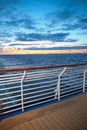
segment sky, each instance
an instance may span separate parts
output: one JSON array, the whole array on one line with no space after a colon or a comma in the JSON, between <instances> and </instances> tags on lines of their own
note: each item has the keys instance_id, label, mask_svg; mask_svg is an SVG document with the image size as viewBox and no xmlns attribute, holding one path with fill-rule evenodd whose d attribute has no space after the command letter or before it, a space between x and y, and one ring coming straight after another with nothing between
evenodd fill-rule
<instances>
[{"instance_id":1,"label":"sky","mask_svg":"<svg viewBox=\"0 0 87 130\"><path fill-rule=\"evenodd\" d=\"M87 0L0 0L0 53L1 53L5 52L10 53L15 51L15 53L20 52L26 52L33 51L33 49L35 54L35 50L43 52L47 50L49 51L52 50L55 52L58 50L62 52L64 49L66 53L68 49L70 53L71 52L77 52L81 50L81 52L87 52Z\"/></svg>"}]
</instances>

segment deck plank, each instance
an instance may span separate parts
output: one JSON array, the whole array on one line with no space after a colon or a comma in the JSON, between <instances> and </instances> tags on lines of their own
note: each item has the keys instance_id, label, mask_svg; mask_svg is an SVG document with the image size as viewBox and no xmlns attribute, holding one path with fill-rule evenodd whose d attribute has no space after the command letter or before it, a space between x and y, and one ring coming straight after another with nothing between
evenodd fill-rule
<instances>
[{"instance_id":1,"label":"deck plank","mask_svg":"<svg viewBox=\"0 0 87 130\"><path fill-rule=\"evenodd\" d=\"M27 129L28 130L35 130L31 123L32 122L26 122L24 123Z\"/></svg>"},{"instance_id":2,"label":"deck plank","mask_svg":"<svg viewBox=\"0 0 87 130\"><path fill-rule=\"evenodd\" d=\"M38 130L42 130L42 129L36 121L37 120L32 120L31 123L34 128L34 129Z\"/></svg>"},{"instance_id":3,"label":"deck plank","mask_svg":"<svg viewBox=\"0 0 87 130\"><path fill-rule=\"evenodd\" d=\"M15 126L14 128L13 126L13 130L20 130L19 126Z\"/></svg>"},{"instance_id":4,"label":"deck plank","mask_svg":"<svg viewBox=\"0 0 87 130\"><path fill-rule=\"evenodd\" d=\"M27 130L27 126L26 128L25 124L21 124L20 126L19 124L20 130Z\"/></svg>"},{"instance_id":5,"label":"deck plank","mask_svg":"<svg viewBox=\"0 0 87 130\"><path fill-rule=\"evenodd\" d=\"M48 120L46 116L42 117L41 118L41 119L50 130L56 130L56 127Z\"/></svg>"},{"instance_id":6,"label":"deck plank","mask_svg":"<svg viewBox=\"0 0 87 130\"><path fill-rule=\"evenodd\" d=\"M55 127L53 128L59 129L59 126L58 125L52 117L51 119L49 115L46 115L47 120Z\"/></svg>"},{"instance_id":7,"label":"deck plank","mask_svg":"<svg viewBox=\"0 0 87 130\"><path fill-rule=\"evenodd\" d=\"M60 130L64 130L63 124L62 126L60 122L60 120L53 114L55 113L52 113L49 115L49 119L50 117L53 121L54 120L56 127Z\"/></svg>"},{"instance_id":8,"label":"deck plank","mask_svg":"<svg viewBox=\"0 0 87 130\"><path fill-rule=\"evenodd\" d=\"M40 118L37 118L36 121L43 130L49 130L49 129Z\"/></svg>"}]
</instances>

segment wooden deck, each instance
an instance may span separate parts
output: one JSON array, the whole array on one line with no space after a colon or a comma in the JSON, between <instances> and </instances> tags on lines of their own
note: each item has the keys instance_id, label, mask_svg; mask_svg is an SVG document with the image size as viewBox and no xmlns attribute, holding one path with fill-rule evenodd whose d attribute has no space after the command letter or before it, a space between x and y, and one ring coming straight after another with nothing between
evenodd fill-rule
<instances>
[{"instance_id":1,"label":"wooden deck","mask_svg":"<svg viewBox=\"0 0 87 130\"><path fill-rule=\"evenodd\" d=\"M0 126L0 130L87 130L87 94L82 94L82 95L66 100L59 103L58 103L51 105L35 110L12 117L1 121Z\"/></svg>"}]
</instances>

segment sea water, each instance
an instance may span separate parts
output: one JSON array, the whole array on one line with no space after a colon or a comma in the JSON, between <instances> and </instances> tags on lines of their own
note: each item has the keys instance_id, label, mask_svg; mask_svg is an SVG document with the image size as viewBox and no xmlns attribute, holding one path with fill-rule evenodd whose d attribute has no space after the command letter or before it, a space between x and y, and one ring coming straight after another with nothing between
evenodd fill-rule
<instances>
[{"instance_id":1,"label":"sea water","mask_svg":"<svg viewBox=\"0 0 87 130\"><path fill-rule=\"evenodd\" d=\"M43 66L53 65L68 64L76 64L83 63L87 63L87 54L30 54L26 55L0 55L0 69L7 69L27 67Z\"/></svg>"}]
</instances>

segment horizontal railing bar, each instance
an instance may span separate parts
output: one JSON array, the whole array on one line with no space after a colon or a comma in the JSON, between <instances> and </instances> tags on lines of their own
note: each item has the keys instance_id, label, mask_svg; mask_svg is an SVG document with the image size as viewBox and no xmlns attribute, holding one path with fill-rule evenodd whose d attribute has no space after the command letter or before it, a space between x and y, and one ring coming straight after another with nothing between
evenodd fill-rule
<instances>
[{"instance_id":1,"label":"horizontal railing bar","mask_svg":"<svg viewBox=\"0 0 87 130\"><path fill-rule=\"evenodd\" d=\"M13 112L21 109L21 107L19 108L18 108L8 111L2 113L5 114Z\"/></svg>"},{"instance_id":2,"label":"horizontal railing bar","mask_svg":"<svg viewBox=\"0 0 87 130\"><path fill-rule=\"evenodd\" d=\"M46 77L46 76L41 78L29 79L25 79L25 82L31 81L35 81L48 79L59 77L57 75L53 75L53 76Z\"/></svg>"},{"instance_id":3,"label":"horizontal railing bar","mask_svg":"<svg viewBox=\"0 0 87 130\"><path fill-rule=\"evenodd\" d=\"M7 82L6 81L6 80L10 81L11 80L21 79L22 77L23 76L18 77L20 76L17 77L5 78L0 79L0 83L3 81Z\"/></svg>"},{"instance_id":4,"label":"horizontal railing bar","mask_svg":"<svg viewBox=\"0 0 87 130\"><path fill-rule=\"evenodd\" d=\"M21 77L19 80L19 78L17 79L10 80L4 81L0 81L0 86L3 82L5 84L11 82L17 81L21 81Z\"/></svg>"},{"instance_id":5,"label":"horizontal railing bar","mask_svg":"<svg viewBox=\"0 0 87 130\"><path fill-rule=\"evenodd\" d=\"M64 77L67 76L65 77L73 76L77 76L83 74L83 72L81 72L75 73L73 70L73 73L67 73L69 72L63 73L65 74L61 76Z\"/></svg>"},{"instance_id":6,"label":"horizontal railing bar","mask_svg":"<svg viewBox=\"0 0 87 130\"><path fill-rule=\"evenodd\" d=\"M5 73L5 75L1 74L0 77L1 78L5 78L6 77L10 78L12 76L20 76L24 73L20 72L19 73L15 72L17 73L12 74L14 73L9 74Z\"/></svg>"},{"instance_id":7,"label":"horizontal railing bar","mask_svg":"<svg viewBox=\"0 0 87 130\"><path fill-rule=\"evenodd\" d=\"M65 67L69 67L73 66L71 67L80 66L87 65L87 63L82 63L84 64L68 64L55 66L44 66L38 67L24 68L13 69L9 69L3 70L5 69L1 70L0 69L0 73L14 72L22 71L31 70L37 70L42 69L55 68Z\"/></svg>"},{"instance_id":8,"label":"horizontal railing bar","mask_svg":"<svg viewBox=\"0 0 87 130\"><path fill-rule=\"evenodd\" d=\"M26 103L31 103L36 101L43 100L49 98L53 96L55 97L54 93L53 95L44 97L45 98L35 99L37 100L28 101L24 102L24 106Z\"/></svg>"},{"instance_id":9,"label":"horizontal railing bar","mask_svg":"<svg viewBox=\"0 0 87 130\"><path fill-rule=\"evenodd\" d=\"M78 88L78 87L83 85L84 84L79 84L74 86L63 88L61 87L60 91L61 90L62 91L73 88Z\"/></svg>"},{"instance_id":10,"label":"horizontal railing bar","mask_svg":"<svg viewBox=\"0 0 87 130\"><path fill-rule=\"evenodd\" d=\"M24 108L30 107L36 105L47 102L55 100L55 98L51 99L48 99L48 100L36 103L35 103L31 105L24 106Z\"/></svg>"},{"instance_id":11,"label":"horizontal railing bar","mask_svg":"<svg viewBox=\"0 0 87 130\"><path fill-rule=\"evenodd\" d=\"M30 92L30 94L35 94L39 92L44 92L49 90L53 90L54 88L49 88L50 89L40 90L35 92ZM24 90L24 92L28 90ZM27 93L23 95L26 95ZM28 93L29 94L29 93Z\"/></svg>"},{"instance_id":12,"label":"horizontal railing bar","mask_svg":"<svg viewBox=\"0 0 87 130\"><path fill-rule=\"evenodd\" d=\"M53 84L43 85L43 86L31 88L25 89L23 90L32 90L36 89L45 88L51 86L56 85L54 82Z\"/></svg>"},{"instance_id":13,"label":"horizontal railing bar","mask_svg":"<svg viewBox=\"0 0 87 130\"><path fill-rule=\"evenodd\" d=\"M75 73L74 71L70 73L68 72L64 73L63 77L64 76L69 76L72 75L70 76L82 74L83 72L84 71L80 72Z\"/></svg>"},{"instance_id":14,"label":"horizontal railing bar","mask_svg":"<svg viewBox=\"0 0 87 130\"><path fill-rule=\"evenodd\" d=\"M74 83L73 81L74 81L73 79L71 84L71 81L62 82L61 80L61 84L63 83L64 84L65 82L65 85L61 85L61 87L63 86L64 87L68 84L73 85L78 83L82 83L81 79L80 81L78 80L77 79Z\"/></svg>"},{"instance_id":15,"label":"horizontal railing bar","mask_svg":"<svg viewBox=\"0 0 87 130\"><path fill-rule=\"evenodd\" d=\"M15 93L16 95L16 92L21 92L21 90L15 90L17 91L9 92L5 92L0 94L0 96L7 94L7 95L10 94L14 94Z\"/></svg>"},{"instance_id":16,"label":"horizontal railing bar","mask_svg":"<svg viewBox=\"0 0 87 130\"><path fill-rule=\"evenodd\" d=\"M73 93L72 91L75 91L79 89L82 89L82 87L78 87L80 88L75 88L72 90L61 92L61 94L68 93L72 92Z\"/></svg>"},{"instance_id":17,"label":"horizontal railing bar","mask_svg":"<svg viewBox=\"0 0 87 130\"><path fill-rule=\"evenodd\" d=\"M56 73L52 74L51 74L38 76L30 77L32 76L26 77L26 80L29 79L31 80L32 78L35 79L47 77L53 77L58 75L58 73L54 74Z\"/></svg>"},{"instance_id":18,"label":"horizontal railing bar","mask_svg":"<svg viewBox=\"0 0 87 130\"><path fill-rule=\"evenodd\" d=\"M41 96L46 96L44 95L55 93L53 90L52 92L50 92L42 94L38 94L34 96L24 98L24 100L27 99L29 99ZM39 99L40 99L40 98L39 97Z\"/></svg>"},{"instance_id":19,"label":"horizontal railing bar","mask_svg":"<svg viewBox=\"0 0 87 130\"><path fill-rule=\"evenodd\" d=\"M19 100L15 100L8 102L3 102L3 106L5 104L15 103L13 102L21 101L21 99L17 99Z\"/></svg>"},{"instance_id":20,"label":"horizontal railing bar","mask_svg":"<svg viewBox=\"0 0 87 130\"><path fill-rule=\"evenodd\" d=\"M0 98L3 100L11 99L12 98L21 97L21 95L15 95L17 96L12 96L4 98Z\"/></svg>"},{"instance_id":21,"label":"horizontal railing bar","mask_svg":"<svg viewBox=\"0 0 87 130\"><path fill-rule=\"evenodd\" d=\"M71 72L75 71L76 73L78 68L79 71L83 71L85 68L82 66L79 67L67 68L67 71ZM82 68L81 69L81 67L82 67Z\"/></svg>"},{"instance_id":22,"label":"horizontal railing bar","mask_svg":"<svg viewBox=\"0 0 87 130\"><path fill-rule=\"evenodd\" d=\"M21 103L18 104L14 104L13 106L13 104L10 106L4 107L3 110L11 108L10 109L13 107L21 105Z\"/></svg>"},{"instance_id":23,"label":"horizontal railing bar","mask_svg":"<svg viewBox=\"0 0 87 130\"><path fill-rule=\"evenodd\" d=\"M1 88L0 91L4 90L8 90L18 88L22 87L20 86L15 86L11 87Z\"/></svg>"},{"instance_id":24,"label":"horizontal railing bar","mask_svg":"<svg viewBox=\"0 0 87 130\"><path fill-rule=\"evenodd\" d=\"M19 81L11 82L7 82L3 84L4 83L0 84L0 85L4 86L2 85L8 85L18 83L20 83L21 80L17 80Z\"/></svg>"},{"instance_id":25,"label":"horizontal railing bar","mask_svg":"<svg viewBox=\"0 0 87 130\"><path fill-rule=\"evenodd\" d=\"M62 79L61 83L67 83L72 82L76 83L78 81L83 79L84 78L80 78L76 79L69 79L71 80L67 79L67 81L63 81Z\"/></svg>"},{"instance_id":26,"label":"horizontal railing bar","mask_svg":"<svg viewBox=\"0 0 87 130\"><path fill-rule=\"evenodd\" d=\"M61 98L64 97L69 96L69 95L77 93L83 91L81 90L76 90L78 91L74 92L61 96Z\"/></svg>"},{"instance_id":27,"label":"horizontal railing bar","mask_svg":"<svg viewBox=\"0 0 87 130\"><path fill-rule=\"evenodd\" d=\"M74 89L76 86L80 86L82 83L81 81L78 85L77 83L75 84L69 84L62 86L61 85L61 89L66 88L67 87L68 89L70 85L71 88L71 85Z\"/></svg>"},{"instance_id":28,"label":"horizontal railing bar","mask_svg":"<svg viewBox=\"0 0 87 130\"><path fill-rule=\"evenodd\" d=\"M71 83L69 82L65 82L71 85L74 85L78 83L78 84L83 82L80 80L81 81L78 80L76 81ZM65 84L64 86L66 86ZM61 81L61 83L62 83L62 82Z\"/></svg>"},{"instance_id":29,"label":"horizontal railing bar","mask_svg":"<svg viewBox=\"0 0 87 130\"><path fill-rule=\"evenodd\" d=\"M65 80L66 83L66 80L72 80L76 78L80 79L81 78L82 80L83 75L76 75L78 76L73 76L69 77L71 76L67 77L61 77L61 81L64 80ZM81 76L81 77L80 78L80 76Z\"/></svg>"},{"instance_id":30,"label":"horizontal railing bar","mask_svg":"<svg viewBox=\"0 0 87 130\"><path fill-rule=\"evenodd\" d=\"M29 84L29 86L34 85L39 85L45 83L57 82L57 80L53 80L51 81L47 81L43 82L45 81L35 83ZM23 85L26 86L28 85Z\"/></svg>"}]
</instances>

